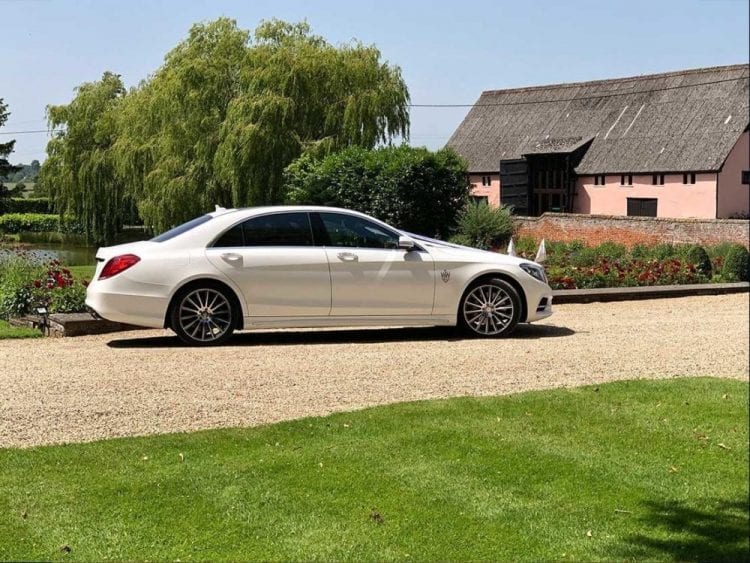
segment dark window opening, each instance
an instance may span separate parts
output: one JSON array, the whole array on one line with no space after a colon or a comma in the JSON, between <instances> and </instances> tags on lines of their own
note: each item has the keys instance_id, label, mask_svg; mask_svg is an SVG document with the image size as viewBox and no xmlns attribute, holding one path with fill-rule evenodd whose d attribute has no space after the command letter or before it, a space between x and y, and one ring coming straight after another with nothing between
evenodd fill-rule
<instances>
[{"instance_id":1,"label":"dark window opening","mask_svg":"<svg viewBox=\"0 0 750 563\"><path fill-rule=\"evenodd\" d=\"M683 176L683 184L695 184L696 182L696 174L694 173L684 173Z\"/></svg>"},{"instance_id":2,"label":"dark window opening","mask_svg":"<svg viewBox=\"0 0 750 563\"><path fill-rule=\"evenodd\" d=\"M488 196L483 196L471 195L470 198L471 202L475 204L487 204L488 206Z\"/></svg>"},{"instance_id":3,"label":"dark window opening","mask_svg":"<svg viewBox=\"0 0 750 563\"><path fill-rule=\"evenodd\" d=\"M630 216L657 217L657 198L627 198L627 215Z\"/></svg>"},{"instance_id":4,"label":"dark window opening","mask_svg":"<svg viewBox=\"0 0 750 563\"><path fill-rule=\"evenodd\" d=\"M663 174L653 174L652 177L652 185L664 185L665 179L665 175Z\"/></svg>"},{"instance_id":5,"label":"dark window opening","mask_svg":"<svg viewBox=\"0 0 750 563\"><path fill-rule=\"evenodd\" d=\"M222 234L214 244L215 247L262 246L313 246L313 239L308 213L300 212L295 213L279 213L254 217L234 226Z\"/></svg>"},{"instance_id":6,"label":"dark window opening","mask_svg":"<svg viewBox=\"0 0 750 563\"><path fill-rule=\"evenodd\" d=\"M628 175L623 174L621 177L620 185L624 186L625 185L632 185L633 181L632 178L632 174L628 174Z\"/></svg>"},{"instance_id":7,"label":"dark window opening","mask_svg":"<svg viewBox=\"0 0 750 563\"><path fill-rule=\"evenodd\" d=\"M492 182L492 177L490 176L482 176L482 185L485 186L491 186Z\"/></svg>"},{"instance_id":8,"label":"dark window opening","mask_svg":"<svg viewBox=\"0 0 750 563\"><path fill-rule=\"evenodd\" d=\"M741 183L746 185L750 185L750 170L743 170L741 174Z\"/></svg>"},{"instance_id":9,"label":"dark window opening","mask_svg":"<svg viewBox=\"0 0 750 563\"><path fill-rule=\"evenodd\" d=\"M363 218L345 214L335 213L318 213L321 219L328 238L327 245L338 247L374 248L385 249L394 249L398 248L399 235L390 231L379 225Z\"/></svg>"}]
</instances>

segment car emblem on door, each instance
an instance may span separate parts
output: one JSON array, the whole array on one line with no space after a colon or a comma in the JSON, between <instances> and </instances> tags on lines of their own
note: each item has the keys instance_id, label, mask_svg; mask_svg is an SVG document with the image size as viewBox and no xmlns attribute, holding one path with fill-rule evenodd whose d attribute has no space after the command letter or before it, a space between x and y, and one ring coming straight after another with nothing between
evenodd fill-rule
<instances>
[{"instance_id":1,"label":"car emblem on door","mask_svg":"<svg viewBox=\"0 0 750 563\"><path fill-rule=\"evenodd\" d=\"M449 281L450 277L450 272L446 269L441 272L441 277L443 282L447 283Z\"/></svg>"}]
</instances>

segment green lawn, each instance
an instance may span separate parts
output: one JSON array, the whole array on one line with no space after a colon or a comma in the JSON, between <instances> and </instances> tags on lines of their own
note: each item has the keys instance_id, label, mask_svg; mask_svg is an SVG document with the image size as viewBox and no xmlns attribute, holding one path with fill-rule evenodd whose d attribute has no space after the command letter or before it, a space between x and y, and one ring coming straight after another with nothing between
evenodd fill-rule
<instances>
[{"instance_id":1,"label":"green lawn","mask_svg":"<svg viewBox=\"0 0 750 563\"><path fill-rule=\"evenodd\" d=\"M484 399L465 398L402 404L254 428L111 440L88 444L0 451L0 559L268 559L615 560L638 559L681 560L748 560L748 383L704 378L630 382Z\"/></svg>"},{"instance_id":2,"label":"green lawn","mask_svg":"<svg viewBox=\"0 0 750 563\"><path fill-rule=\"evenodd\" d=\"M0 319L0 340L5 339L32 338L41 337L42 335L41 331L36 329L16 327L12 326L6 321Z\"/></svg>"},{"instance_id":3,"label":"green lawn","mask_svg":"<svg viewBox=\"0 0 750 563\"><path fill-rule=\"evenodd\" d=\"M66 266L71 272L74 278L84 280L91 281L95 273L96 265L82 265L77 266Z\"/></svg>"}]
</instances>

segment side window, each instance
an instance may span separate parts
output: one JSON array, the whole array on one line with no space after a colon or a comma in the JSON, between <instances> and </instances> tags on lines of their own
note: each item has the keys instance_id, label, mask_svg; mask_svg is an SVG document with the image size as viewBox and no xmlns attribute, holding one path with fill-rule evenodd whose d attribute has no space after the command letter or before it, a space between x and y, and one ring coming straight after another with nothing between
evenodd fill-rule
<instances>
[{"instance_id":1,"label":"side window","mask_svg":"<svg viewBox=\"0 0 750 563\"><path fill-rule=\"evenodd\" d=\"M336 213L319 213L330 245L338 247L347 247L393 249L398 248L398 235L386 229L375 223L359 217Z\"/></svg>"},{"instance_id":2,"label":"side window","mask_svg":"<svg viewBox=\"0 0 750 563\"><path fill-rule=\"evenodd\" d=\"M255 217L233 227L227 231L214 243L214 247L271 246L309 246L313 245L309 217L308 213L279 213Z\"/></svg>"},{"instance_id":3,"label":"side window","mask_svg":"<svg viewBox=\"0 0 750 563\"><path fill-rule=\"evenodd\" d=\"M244 242L242 230L242 225L238 224L227 231L214 243L213 247L240 247L244 246Z\"/></svg>"},{"instance_id":4,"label":"side window","mask_svg":"<svg viewBox=\"0 0 750 563\"><path fill-rule=\"evenodd\" d=\"M313 242L311 228L308 214L303 212L283 213L264 215L247 220L242 225L245 246L312 246Z\"/></svg>"}]
</instances>

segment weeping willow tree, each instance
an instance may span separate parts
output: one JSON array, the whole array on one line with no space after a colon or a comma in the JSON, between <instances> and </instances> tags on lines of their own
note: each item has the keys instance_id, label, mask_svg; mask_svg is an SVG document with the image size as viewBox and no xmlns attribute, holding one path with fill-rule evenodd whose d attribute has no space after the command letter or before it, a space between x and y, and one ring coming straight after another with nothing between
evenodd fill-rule
<instances>
[{"instance_id":1,"label":"weeping willow tree","mask_svg":"<svg viewBox=\"0 0 750 563\"><path fill-rule=\"evenodd\" d=\"M166 55L162 67L126 94L118 76L107 73L100 82L82 85L70 105L49 107L50 126L66 128L50 142L42 177L60 207L80 216L90 236L109 238L133 200L144 223L158 231L212 209L214 205L245 206L283 202L283 170L301 154L323 154L349 146L371 148L396 136L408 137L408 91L398 67L382 62L378 49L355 42L334 46L312 32L307 23L292 24L276 20L262 23L253 34L238 28L233 20L222 18L215 21L193 25L187 38Z\"/></svg>"},{"instance_id":2,"label":"weeping willow tree","mask_svg":"<svg viewBox=\"0 0 750 563\"><path fill-rule=\"evenodd\" d=\"M89 239L98 243L110 243L122 227L129 205L123 184L116 176L112 147L116 134L116 113L126 91L119 76L106 71L101 80L83 84L76 89L76 96L68 105L47 106L48 125L51 130L62 130L54 134L47 147L48 156L40 172L39 182L48 192L57 210L62 214L73 214L81 224Z\"/></svg>"}]
</instances>

